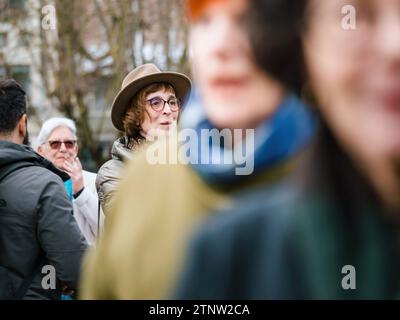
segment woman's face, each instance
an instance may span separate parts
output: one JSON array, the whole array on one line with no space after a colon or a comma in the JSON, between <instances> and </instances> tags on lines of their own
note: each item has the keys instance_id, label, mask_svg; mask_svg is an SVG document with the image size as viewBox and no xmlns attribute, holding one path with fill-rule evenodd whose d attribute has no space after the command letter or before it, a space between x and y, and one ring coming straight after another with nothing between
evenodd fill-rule
<instances>
[{"instance_id":1,"label":"woman's face","mask_svg":"<svg viewBox=\"0 0 400 320\"><path fill-rule=\"evenodd\" d=\"M65 161L71 162L74 161L78 153L78 147L76 141L72 132L69 128L63 126L59 126L53 130L44 144L38 147L38 153L50 161L58 168L62 168Z\"/></svg>"},{"instance_id":2,"label":"woman's face","mask_svg":"<svg viewBox=\"0 0 400 320\"><path fill-rule=\"evenodd\" d=\"M192 25L191 34L191 43L193 58L193 70L203 98L205 109L211 122L218 128L254 128L274 111L282 100L283 94L283 88L276 82L271 79L256 66L253 60L248 38L243 21L247 10L248 1L244 0L212 1Z\"/></svg>"},{"instance_id":3,"label":"woman's face","mask_svg":"<svg viewBox=\"0 0 400 320\"><path fill-rule=\"evenodd\" d=\"M347 149L358 151L359 155L374 158L393 158L400 159L400 0L341 0L331 1L309 0L309 23L303 38L306 63L311 86L326 120ZM356 21L355 30L348 30L343 22L349 22L349 12L341 13L345 5L353 5Z\"/></svg>"},{"instance_id":4,"label":"woman's face","mask_svg":"<svg viewBox=\"0 0 400 320\"><path fill-rule=\"evenodd\" d=\"M151 93L146 96L144 119L141 126L143 136L145 137L163 135L169 132L177 127L177 122L180 110L180 104L178 103L174 92L167 90L158 90L158 91Z\"/></svg>"}]
</instances>

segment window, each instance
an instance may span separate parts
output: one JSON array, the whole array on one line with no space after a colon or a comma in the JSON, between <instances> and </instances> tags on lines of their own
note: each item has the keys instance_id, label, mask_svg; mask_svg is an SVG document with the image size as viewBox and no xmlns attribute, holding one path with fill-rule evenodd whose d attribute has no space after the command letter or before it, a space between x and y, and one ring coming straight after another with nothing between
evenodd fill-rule
<instances>
[{"instance_id":1,"label":"window","mask_svg":"<svg viewBox=\"0 0 400 320\"><path fill-rule=\"evenodd\" d=\"M24 7L25 4L25 0L8 0L8 4L10 8L18 9Z\"/></svg>"},{"instance_id":2,"label":"window","mask_svg":"<svg viewBox=\"0 0 400 320\"><path fill-rule=\"evenodd\" d=\"M0 50L6 46L7 44L7 33L0 33Z\"/></svg>"},{"instance_id":3,"label":"window","mask_svg":"<svg viewBox=\"0 0 400 320\"><path fill-rule=\"evenodd\" d=\"M22 85L25 91L28 92L29 88L30 80L30 71L29 66L17 66L5 65L1 66L0 64L0 78L12 78Z\"/></svg>"},{"instance_id":4,"label":"window","mask_svg":"<svg viewBox=\"0 0 400 320\"><path fill-rule=\"evenodd\" d=\"M0 0L0 21L2 22L6 22L12 20L13 20L20 15L24 14L25 8L26 0Z\"/></svg>"},{"instance_id":5,"label":"window","mask_svg":"<svg viewBox=\"0 0 400 320\"><path fill-rule=\"evenodd\" d=\"M12 78L22 85L25 91L28 92L29 85L30 81L30 71L28 66L10 66L9 75Z\"/></svg>"},{"instance_id":6,"label":"window","mask_svg":"<svg viewBox=\"0 0 400 320\"><path fill-rule=\"evenodd\" d=\"M5 78L7 73L6 72L6 68L4 66L0 66L0 79L3 78Z\"/></svg>"}]
</instances>

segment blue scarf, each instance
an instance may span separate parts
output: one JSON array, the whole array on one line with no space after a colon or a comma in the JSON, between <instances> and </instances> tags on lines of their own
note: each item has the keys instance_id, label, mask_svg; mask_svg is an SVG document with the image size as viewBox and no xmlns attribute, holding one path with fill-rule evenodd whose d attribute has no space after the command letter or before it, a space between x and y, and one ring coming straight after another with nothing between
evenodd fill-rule
<instances>
[{"instance_id":1,"label":"blue scarf","mask_svg":"<svg viewBox=\"0 0 400 320\"><path fill-rule=\"evenodd\" d=\"M64 182L64 185L66 189L68 196L68 197L72 203L73 199L73 190L72 181L73 180L69 179L68 180Z\"/></svg>"},{"instance_id":2,"label":"blue scarf","mask_svg":"<svg viewBox=\"0 0 400 320\"><path fill-rule=\"evenodd\" d=\"M251 175L255 175L264 170L270 168L286 161L307 147L316 133L317 125L317 120L310 110L297 96L291 94L286 96L272 116L267 119L254 130L254 148L243 159L250 160L251 156L254 164ZM229 183L246 177L246 175L237 175L237 169L246 165L244 164L236 164L234 160L234 151L228 148L224 148L222 143L215 143L215 139L210 138L208 139L199 139L198 144L198 153L190 155L191 165L196 172L206 181L210 183ZM201 137L201 129L215 129L215 127L209 122L197 97L192 97L182 121L184 127L190 127L196 131L198 137ZM216 155L223 159L232 159L232 164L225 164L213 162ZM207 162L200 160L204 155L205 149L209 157ZM244 138L242 144L244 152L246 143Z\"/></svg>"}]
</instances>

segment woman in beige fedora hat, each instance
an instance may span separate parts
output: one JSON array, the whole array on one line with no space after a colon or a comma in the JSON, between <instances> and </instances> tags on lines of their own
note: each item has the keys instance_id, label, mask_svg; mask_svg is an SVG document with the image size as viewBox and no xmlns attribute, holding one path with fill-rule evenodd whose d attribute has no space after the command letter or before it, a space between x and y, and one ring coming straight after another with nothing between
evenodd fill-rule
<instances>
[{"instance_id":1,"label":"woman in beige fedora hat","mask_svg":"<svg viewBox=\"0 0 400 320\"><path fill-rule=\"evenodd\" d=\"M113 101L111 112L111 119L115 128L123 132L123 136L114 142L111 153L112 158L101 167L97 175L96 186L102 208L105 214L109 211L110 201L118 183L120 172L123 166L123 162L131 157L131 152L136 149L145 141L150 139L155 135L169 132L172 128L176 127L178 119L184 100L189 94L191 87L191 81L187 76L174 72L162 72L153 64L144 64L131 71L124 79L120 90Z\"/></svg>"}]
</instances>

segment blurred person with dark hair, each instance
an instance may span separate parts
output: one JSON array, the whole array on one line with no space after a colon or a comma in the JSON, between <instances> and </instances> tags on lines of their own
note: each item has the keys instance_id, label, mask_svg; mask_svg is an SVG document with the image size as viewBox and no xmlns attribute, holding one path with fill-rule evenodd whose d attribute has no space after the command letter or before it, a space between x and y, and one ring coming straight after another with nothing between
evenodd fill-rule
<instances>
[{"instance_id":1,"label":"blurred person with dark hair","mask_svg":"<svg viewBox=\"0 0 400 320\"><path fill-rule=\"evenodd\" d=\"M96 178L96 174L83 170L82 165L78 157L79 150L76 126L73 120L66 118L53 117L45 121L42 126L37 138L37 152L51 162L59 169L65 172L71 177L72 189L73 214L79 226L89 245L95 245L96 238L103 228L104 220L104 214L100 207L95 184Z\"/></svg>"},{"instance_id":2,"label":"blurred person with dark hair","mask_svg":"<svg viewBox=\"0 0 400 320\"><path fill-rule=\"evenodd\" d=\"M220 146L214 139L193 139L189 143L197 152L190 153L189 163L150 164L147 151L159 147L163 152L164 138L138 153L127 168L101 243L93 255L88 257L82 288L83 298L94 299L157 299L169 297L179 273L187 238L194 227L214 210L221 207L233 209L240 194L247 194L250 198L258 189L276 183L296 166L297 160L314 135L315 119L299 99L255 65L244 25L247 8L247 0L194 1L187 1L191 22L191 47L193 55L193 72L198 83L199 95L188 104L181 121L182 130L191 129L199 138L202 131L227 132L239 131L241 135L226 139ZM246 130L254 131L254 146L246 156L246 160L254 159L254 169L246 175L237 174L237 169L242 165L235 162L227 163L201 162L199 157L216 153L231 160L234 153L250 139ZM176 146L168 144L165 154L178 154ZM263 196L252 200L262 201Z\"/></svg>"},{"instance_id":3,"label":"blurred person with dark hair","mask_svg":"<svg viewBox=\"0 0 400 320\"><path fill-rule=\"evenodd\" d=\"M188 77L180 73L168 71L162 72L153 64L144 64L131 71L124 79L120 90L113 101L111 112L111 119L115 128L125 134L114 142L111 153L112 159L106 162L99 170L96 181L96 186L101 204L106 215L110 211L111 200L117 188L124 162L132 157L132 152L137 150L146 140L153 139L152 135L161 135L169 132L175 128L184 102L190 91L191 82Z\"/></svg>"},{"instance_id":4,"label":"blurred person with dark hair","mask_svg":"<svg viewBox=\"0 0 400 320\"><path fill-rule=\"evenodd\" d=\"M86 243L72 215L72 207L62 181L70 178L67 174L57 169L48 161L37 154L27 146L27 113L25 93L18 83L13 80L0 80L0 299L59 299L62 289L75 290L77 287L82 257L86 247ZM42 288L42 278L47 274L42 274L42 268L45 264L55 267L56 286L49 289Z\"/></svg>"},{"instance_id":5,"label":"blurred person with dark hair","mask_svg":"<svg viewBox=\"0 0 400 320\"><path fill-rule=\"evenodd\" d=\"M274 190L261 191L264 201L241 203L235 210L209 220L197 233L189 250L184 274L178 287L177 297L187 299L390 299L400 297L400 82L400 0L339 1L299 0L261 0L252 2L250 25L255 55L260 65L288 87L303 86L309 97L313 97L322 121L317 139L297 172ZM345 4L351 5L357 14L356 30L348 30L344 27L342 9Z\"/></svg>"}]
</instances>

